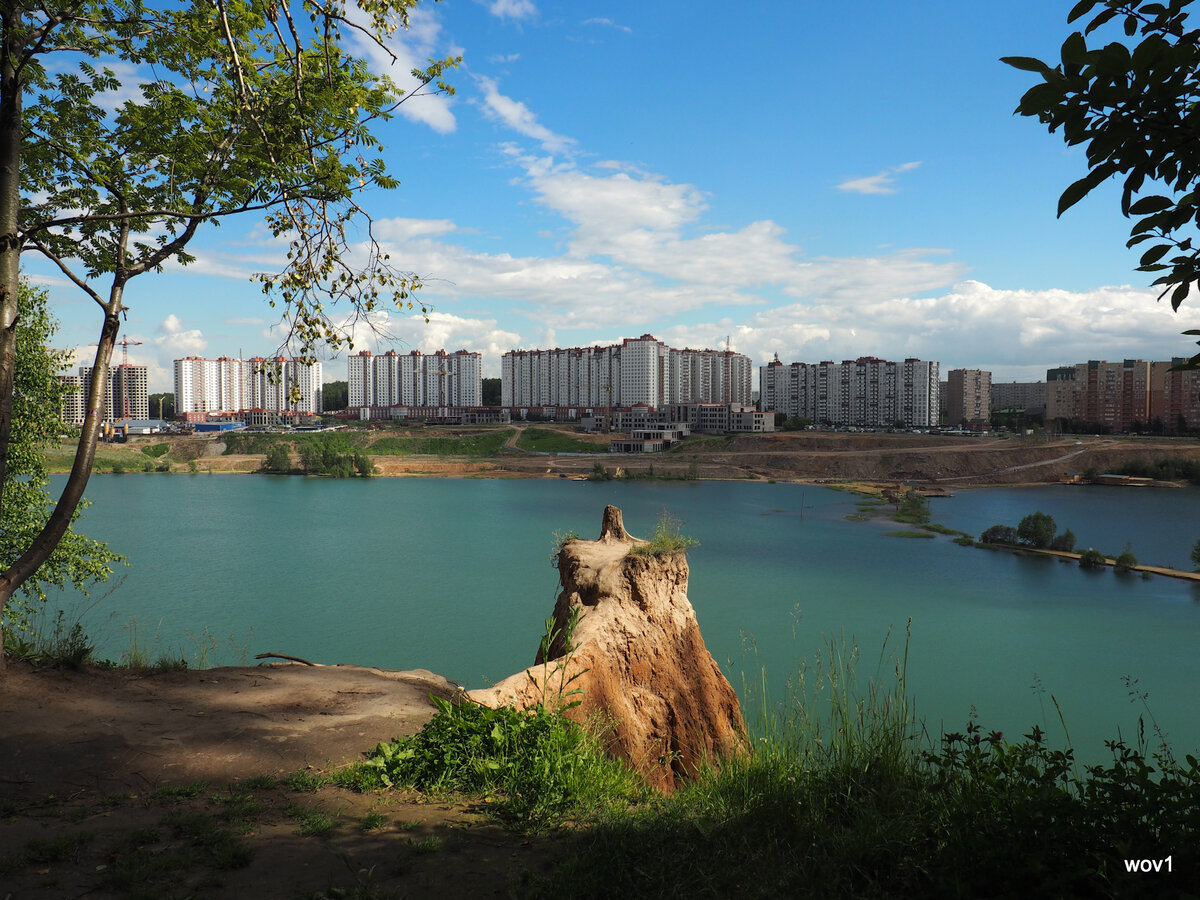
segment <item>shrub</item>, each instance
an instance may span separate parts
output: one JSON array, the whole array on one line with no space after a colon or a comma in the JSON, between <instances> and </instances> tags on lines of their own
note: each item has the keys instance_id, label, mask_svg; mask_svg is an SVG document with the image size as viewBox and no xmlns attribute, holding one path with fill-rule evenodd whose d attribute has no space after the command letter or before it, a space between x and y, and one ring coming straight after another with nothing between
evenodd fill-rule
<instances>
[{"instance_id":1,"label":"shrub","mask_svg":"<svg viewBox=\"0 0 1200 900\"><path fill-rule=\"evenodd\" d=\"M588 475L588 480L593 481L607 481L612 480L612 475L602 463L598 461L594 464L592 472Z\"/></svg>"},{"instance_id":2,"label":"shrub","mask_svg":"<svg viewBox=\"0 0 1200 900\"><path fill-rule=\"evenodd\" d=\"M1076 537L1070 529L1068 529L1057 536L1050 542L1049 549L1064 552L1073 552L1076 542Z\"/></svg>"},{"instance_id":3,"label":"shrub","mask_svg":"<svg viewBox=\"0 0 1200 900\"><path fill-rule=\"evenodd\" d=\"M1107 559L1105 555L1099 551L1093 548L1089 548L1081 553L1079 560L1080 567L1087 569L1104 567L1107 563Z\"/></svg>"},{"instance_id":4,"label":"shrub","mask_svg":"<svg viewBox=\"0 0 1200 900\"><path fill-rule=\"evenodd\" d=\"M1138 561L1136 557L1132 552L1129 544L1126 545L1122 552L1115 560L1114 564L1116 572L1125 573L1130 572L1138 565Z\"/></svg>"},{"instance_id":5,"label":"shrub","mask_svg":"<svg viewBox=\"0 0 1200 900\"><path fill-rule=\"evenodd\" d=\"M929 522L931 516L928 499L916 490L909 490L902 496L897 514L893 517L895 521L912 524L924 524Z\"/></svg>"},{"instance_id":6,"label":"shrub","mask_svg":"<svg viewBox=\"0 0 1200 900\"><path fill-rule=\"evenodd\" d=\"M575 808L606 805L616 798L640 796L642 788L635 774L603 752L595 738L576 723L540 707L525 712L509 707L494 709L474 703L454 704L434 697L439 712L415 737L379 744L366 761L340 773L336 779L344 785L364 789L405 785L426 792L461 792L471 794L503 794L500 806L507 815L534 823L546 822Z\"/></svg>"},{"instance_id":7,"label":"shrub","mask_svg":"<svg viewBox=\"0 0 1200 900\"><path fill-rule=\"evenodd\" d=\"M1016 529L1010 526L1002 525L994 525L984 531L980 537L980 543L989 544L1015 545L1019 543L1019 537Z\"/></svg>"},{"instance_id":8,"label":"shrub","mask_svg":"<svg viewBox=\"0 0 1200 900\"><path fill-rule=\"evenodd\" d=\"M287 474L291 471L291 460L288 445L281 443L274 443L267 450L262 471L267 472Z\"/></svg>"}]
</instances>

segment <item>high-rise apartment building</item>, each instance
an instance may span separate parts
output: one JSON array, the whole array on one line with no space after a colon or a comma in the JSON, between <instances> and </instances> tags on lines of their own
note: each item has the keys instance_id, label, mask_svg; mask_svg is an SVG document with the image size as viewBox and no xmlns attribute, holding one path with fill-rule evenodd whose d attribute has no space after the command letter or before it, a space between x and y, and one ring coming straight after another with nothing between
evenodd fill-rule
<instances>
[{"instance_id":1,"label":"high-rise apartment building","mask_svg":"<svg viewBox=\"0 0 1200 900\"><path fill-rule=\"evenodd\" d=\"M910 358L900 362L886 361L871 356L837 363L826 361L814 364L794 363L786 366L777 359L760 369L760 409L783 413L790 418L807 418L816 423L836 426L885 427L901 422L907 427L930 427L937 424L939 409L939 363Z\"/></svg>"},{"instance_id":2,"label":"high-rise apartment building","mask_svg":"<svg viewBox=\"0 0 1200 900\"><path fill-rule=\"evenodd\" d=\"M352 408L400 406L420 406L477 407L482 405L482 371L481 354L464 350L449 353L441 349L430 355L415 351L402 355L392 350L378 356L365 351L348 357L348 406Z\"/></svg>"},{"instance_id":3,"label":"high-rise apartment building","mask_svg":"<svg viewBox=\"0 0 1200 900\"><path fill-rule=\"evenodd\" d=\"M513 350L504 354L501 361L502 405L508 407L533 406L556 406L625 407L641 404L660 409L671 403L748 403L751 399L752 363L745 355L729 351L674 349L648 334L611 346L541 350Z\"/></svg>"},{"instance_id":4,"label":"high-rise apartment building","mask_svg":"<svg viewBox=\"0 0 1200 900\"><path fill-rule=\"evenodd\" d=\"M314 414L321 412L322 378L323 368L320 362L307 363L297 359L273 358L232 359L227 357L212 359L188 357L174 361L175 406L177 415L183 416L219 413L235 414L250 410L262 410L272 412L298 411Z\"/></svg>"},{"instance_id":5,"label":"high-rise apartment building","mask_svg":"<svg viewBox=\"0 0 1200 900\"><path fill-rule=\"evenodd\" d=\"M102 414L104 421L118 421L124 419L149 419L148 367L124 364L109 368ZM87 398L90 392L94 366L80 366L76 376L60 376L67 385L77 389L72 391L65 398L61 416L63 421L72 424L82 425L86 414Z\"/></svg>"},{"instance_id":6,"label":"high-rise apartment building","mask_svg":"<svg viewBox=\"0 0 1200 900\"><path fill-rule=\"evenodd\" d=\"M991 372L977 369L954 369L947 373L947 392L946 405L949 425L955 426L961 423L987 422L990 417L991 387Z\"/></svg>"},{"instance_id":7,"label":"high-rise apartment building","mask_svg":"<svg viewBox=\"0 0 1200 900\"><path fill-rule=\"evenodd\" d=\"M1041 381L1033 382L996 382L991 383L990 402L991 410L1024 410L1028 415L1043 416L1046 410L1047 384Z\"/></svg>"},{"instance_id":8,"label":"high-rise apartment building","mask_svg":"<svg viewBox=\"0 0 1200 900\"><path fill-rule=\"evenodd\" d=\"M1051 369L1047 373L1047 423L1057 420L1080 423L1114 431L1124 431L1136 422L1144 425L1150 421L1151 364L1140 360L1125 360L1119 363L1092 360L1085 363Z\"/></svg>"},{"instance_id":9,"label":"high-rise apartment building","mask_svg":"<svg viewBox=\"0 0 1200 900\"><path fill-rule=\"evenodd\" d=\"M1200 429L1200 370L1175 370L1176 366L1181 366L1188 361L1180 357L1167 361L1151 363L1150 420L1148 424L1154 428L1161 426L1165 431L1176 432Z\"/></svg>"}]
</instances>

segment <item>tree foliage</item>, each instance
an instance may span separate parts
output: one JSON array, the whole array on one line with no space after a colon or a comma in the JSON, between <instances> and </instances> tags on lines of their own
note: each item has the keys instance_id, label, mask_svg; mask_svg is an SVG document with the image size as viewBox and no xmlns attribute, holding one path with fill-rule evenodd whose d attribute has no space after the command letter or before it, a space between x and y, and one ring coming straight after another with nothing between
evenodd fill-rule
<instances>
[{"instance_id":1,"label":"tree foliage","mask_svg":"<svg viewBox=\"0 0 1200 900\"><path fill-rule=\"evenodd\" d=\"M904 493L900 501L898 511L894 517L895 521L914 524L924 524L930 521L931 515L928 499L918 491L910 489Z\"/></svg>"},{"instance_id":2,"label":"tree foliage","mask_svg":"<svg viewBox=\"0 0 1200 900\"><path fill-rule=\"evenodd\" d=\"M188 245L201 227L245 212L263 216L272 236L288 246L286 264L255 276L270 304L281 312L293 354L312 359L319 344L349 345L349 325L392 304L411 309L419 278L395 267L372 234L370 220L355 198L362 190L395 188L373 128L419 92L451 90L441 77L458 59L434 60L414 73L420 88L405 96L389 78L373 73L351 48L368 44L388 53L387 38L404 26L417 0L189 0L151 5L139 0L0 0L0 483L4 482L12 433L18 282L22 252L38 253L98 306L99 331L86 417L72 474L45 526L0 576L0 607L41 566L67 532L90 472L111 358L125 308L125 289L132 279L170 263L189 264ZM114 74L114 67L137 74L123 81Z\"/></svg>"},{"instance_id":3,"label":"tree foliage","mask_svg":"<svg viewBox=\"0 0 1200 900\"><path fill-rule=\"evenodd\" d=\"M149 410L151 417L166 420L173 419L175 415L175 399L174 394L170 392L164 393L153 393L149 395Z\"/></svg>"},{"instance_id":4,"label":"tree foliage","mask_svg":"<svg viewBox=\"0 0 1200 900\"><path fill-rule=\"evenodd\" d=\"M1024 517L1020 522L1017 529L1018 536L1021 543L1039 549L1044 549L1049 547L1055 536L1055 523L1051 516L1040 511L1036 511Z\"/></svg>"},{"instance_id":5,"label":"tree foliage","mask_svg":"<svg viewBox=\"0 0 1200 900\"><path fill-rule=\"evenodd\" d=\"M345 409L348 405L348 382L343 380L324 383L322 391L322 407L324 411L339 411Z\"/></svg>"},{"instance_id":6,"label":"tree foliage","mask_svg":"<svg viewBox=\"0 0 1200 900\"><path fill-rule=\"evenodd\" d=\"M1015 545L1019 543L1019 537L1016 529L1011 526L998 524L990 527L983 532L980 537L980 543L989 544L994 544Z\"/></svg>"},{"instance_id":7,"label":"tree foliage","mask_svg":"<svg viewBox=\"0 0 1200 900\"><path fill-rule=\"evenodd\" d=\"M1071 552L1074 550L1077 540L1076 536L1070 529L1066 529L1065 531L1055 536L1049 545L1049 549L1056 551L1067 552Z\"/></svg>"},{"instance_id":8,"label":"tree foliage","mask_svg":"<svg viewBox=\"0 0 1200 900\"><path fill-rule=\"evenodd\" d=\"M481 385L482 394L481 401L483 406L500 406L502 397L502 382L500 378L483 378Z\"/></svg>"},{"instance_id":9,"label":"tree foliage","mask_svg":"<svg viewBox=\"0 0 1200 900\"><path fill-rule=\"evenodd\" d=\"M291 458L288 446L282 442L271 445L267 450L262 470L270 473L287 474L292 471Z\"/></svg>"},{"instance_id":10,"label":"tree foliage","mask_svg":"<svg viewBox=\"0 0 1200 900\"><path fill-rule=\"evenodd\" d=\"M14 426L0 507L0 565L7 567L43 529L53 506L47 491L48 480L42 450L50 443L55 443L62 426L59 415L67 388L57 376L63 369L68 355L51 349L56 324L48 310L46 293L21 284L13 404ZM32 578L22 583L22 597L4 608L4 626L22 628L36 602L46 600L44 587L70 585L86 593L88 586L109 577L112 564L121 559L104 545L70 529Z\"/></svg>"},{"instance_id":11,"label":"tree foliage","mask_svg":"<svg viewBox=\"0 0 1200 900\"><path fill-rule=\"evenodd\" d=\"M1065 38L1056 66L1028 57L1005 57L1003 63L1038 74L1043 79L1024 94L1015 112L1038 118L1052 133L1060 130L1067 145L1085 145L1088 173L1064 189L1057 205L1060 216L1099 185L1114 177L1122 179L1121 212L1133 221L1128 247L1144 246L1138 270L1152 274L1176 311L1200 278L1200 195L1200 156L1197 143L1200 125L1200 31L1188 28L1188 10L1193 0L1079 0L1067 15L1069 24L1091 16L1085 27ZM1102 45L1094 38L1103 29L1120 29L1116 39ZM1200 368L1200 354L1190 364Z\"/></svg>"}]
</instances>

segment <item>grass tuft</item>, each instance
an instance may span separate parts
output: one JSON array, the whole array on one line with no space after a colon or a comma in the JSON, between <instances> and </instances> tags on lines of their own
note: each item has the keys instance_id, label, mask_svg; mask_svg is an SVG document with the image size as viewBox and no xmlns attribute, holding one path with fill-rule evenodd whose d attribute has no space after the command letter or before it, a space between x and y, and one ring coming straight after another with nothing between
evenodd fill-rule
<instances>
[{"instance_id":1,"label":"grass tuft","mask_svg":"<svg viewBox=\"0 0 1200 900\"><path fill-rule=\"evenodd\" d=\"M644 542L635 544L630 548L629 553L635 556L654 556L667 555L685 551L699 545L699 540L682 534L682 522L664 510L660 516L650 539Z\"/></svg>"}]
</instances>

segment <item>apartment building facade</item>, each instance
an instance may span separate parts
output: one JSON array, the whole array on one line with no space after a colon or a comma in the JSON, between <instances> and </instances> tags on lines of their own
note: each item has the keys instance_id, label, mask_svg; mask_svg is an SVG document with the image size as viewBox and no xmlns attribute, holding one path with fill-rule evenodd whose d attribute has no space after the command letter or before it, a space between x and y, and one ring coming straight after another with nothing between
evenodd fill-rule
<instances>
[{"instance_id":1,"label":"apartment building facade","mask_svg":"<svg viewBox=\"0 0 1200 900\"><path fill-rule=\"evenodd\" d=\"M1144 425L1151 420L1150 396L1151 392L1151 363L1140 360L1125 360L1119 363L1091 360L1084 363L1050 369L1047 373L1046 421L1076 422L1113 431L1124 431L1136 424Z\"/></svg>"},{"instance_id":2,"label":"apartment building facade","mask_svg":"<svg viewBox=\"0 0 1200 900\"><path fill-rule=\"evenodd\" d=\"M444 349L431 354L423 354L417 351L402 354L390 350L377 356L365 350L348 358L348 404L350 408L403 406L414 407L477 407L482 405L482 358L480 353L463 350L448 354Z\"/></svg>"},{"instance_id":3,"label":"apartment building facade","mask_svg":"<svg viewBox=\"0 0 1200 900\"><path fill-rule=\"evenodd\" d=\"M539 350L513 350L503 354L501 362L502 405L508 407L631 407L641 403L657 410L671 403L750 403L753 366L748 356L730 351L675 349L647 334L609 346Z\"/></svg>"},{"instance_id":4,"label":"apartment building facade","mask_svg":"<svg viewBox=\"0 0 1200 900\"><path fill-rule=\"evenodd\" d=\"M317 414L321 412L323 366L321 362L307 362L297 359L259 357L248 359L186 357L174 361L174 380L177 415L186 418L201 418L217 414L238 414L248 411L285 412Z\"/></svg>"},{"instance_id":5,"label":"apartment building facade","mask_svg":"<svg viewBox=\"0 0 1200 900\"><path fill-rule=\"evenodd\" d=\"M868 357L837 363L831 362L782 364L777 358L761 368L759 405L762 410L782 413L789 418L807 418L815 423L834 426L887 427L900 422L906 427L932 427L939 422L939 363L911 358L898 362Z\"/></svg>"},{"instance_id":6,"label":"apartment building facade","mask_svg":"<svg viewBox=\"0 0 1200 900\"><path fill-rule=\"evenodd\" d=\"M124 364L109 368L102 414L104 421L119 421L123 419L149 419L148 367ZM94 368L90 366L80 366L77 375L58 376L70 390L64 398L61 420L68 424L82 425L86 416L87 398L91 390Z\"/></svg>"},{"instance_id":7,"label":"apartment building facade","mask_svg":"<svg viewBox=\"0 0 1200 900\"><path fill-rule=\"evenodd\" d=\"M991 410L1023 410L1030 415L1042 416L1046 412L1047 384L1041 381L1033 382L997 382L992 380L990 394Z\"/></svg>"},{"instance_id":8,"label":"apartment building facade","mask_svg":"<svg viewBox=\"0 0 1200 900\"><path fill-rule=\"evenodd\" d=\"M991 405L991 372L978 369L954 369L947 373L947 395L946 399L947 421L952 426L962 423L976 423L989 421Z\"/></svg>"},{"instance_id":9,"label":"apartment building facade","mask_svg":"<svg viewBox=\"0 0 1200 900\"><path fill-rule=\"evenodd\" d=\"M1175 432L1200 429L1200 370L1172 370L1188 361L1183 358L1175 358L1169 361L1151 362L1150 423L1154 428L1161 424L1164 430Z\"/></svg>"}]
</instances>

